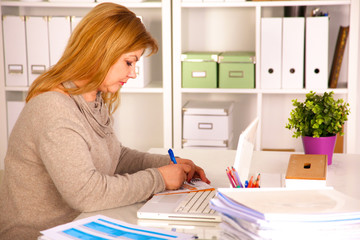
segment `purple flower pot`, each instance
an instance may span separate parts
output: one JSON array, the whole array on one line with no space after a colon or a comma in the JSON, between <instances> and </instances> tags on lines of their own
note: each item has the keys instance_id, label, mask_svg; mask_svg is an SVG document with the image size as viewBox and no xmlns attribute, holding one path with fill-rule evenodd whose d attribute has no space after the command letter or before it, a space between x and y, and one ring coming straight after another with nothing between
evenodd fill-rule
<instances>
[{"instance_id":1,"label":"purple flower pot","mask_svg":"<svg viewBox=\"0 0 360 240\"><path fill-rule=\"evenodd\" d=\"M336 139L336 134L335 136L323 137L316 138L307 136L302 136L302 140L305 153L306 154L321 154L325 155L325 153L328 157L328 165L332 165L332 158L334 150Z\"/></svg>"}]
</instances>

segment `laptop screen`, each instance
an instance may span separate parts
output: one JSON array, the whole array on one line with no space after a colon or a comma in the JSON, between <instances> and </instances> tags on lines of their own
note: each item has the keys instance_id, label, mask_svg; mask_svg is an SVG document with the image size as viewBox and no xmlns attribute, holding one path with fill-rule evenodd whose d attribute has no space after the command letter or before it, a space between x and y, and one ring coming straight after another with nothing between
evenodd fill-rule
<instances>
[{"instance_id":1,"label":"laptop screen","mask_svg":"<svg viewBox=\"0 0 360 240\"><path fill-rule=\"evenodd\" d=\"M248 178L253 153L257 131L258 124L259 120L257 116L251 123L250 123L244 131L240 134L238 144L236 155L233 168L234 167L239 174L240 180L243 181L247 180Z\"/></svg>"}]
</instances>

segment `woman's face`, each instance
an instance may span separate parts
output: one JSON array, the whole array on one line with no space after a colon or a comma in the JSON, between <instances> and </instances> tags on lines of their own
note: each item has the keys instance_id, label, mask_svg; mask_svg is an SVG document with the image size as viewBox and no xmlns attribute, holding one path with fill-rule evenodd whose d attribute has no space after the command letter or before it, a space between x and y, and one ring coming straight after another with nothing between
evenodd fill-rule
<instances>
[{"instance_id":1,"label":"woman's face","mask_svg":"<svg viewBox=\"0 0 360 240\"><path fill-rule=\"evenodd\" d=\"M127 82L129 78L136 78L135 66L137 61L139 60L143 53L144 49L139 50L123 54L110 68L103 82L100 86L98 90L105 93L116 93L120 88L123 85Z\"/></svg>"}]
</instances>

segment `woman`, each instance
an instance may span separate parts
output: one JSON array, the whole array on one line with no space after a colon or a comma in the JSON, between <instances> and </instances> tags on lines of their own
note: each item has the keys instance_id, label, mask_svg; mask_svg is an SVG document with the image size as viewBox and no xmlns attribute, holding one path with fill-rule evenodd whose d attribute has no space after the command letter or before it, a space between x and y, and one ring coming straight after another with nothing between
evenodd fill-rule
<instances>
[{"instance_id":1,"label":"woman","mask_svg":"<svg viewBox=\"0 0 360 240\"><path fill-rule=\"evenodd\" d=\"M40 231L72 220L84 211L93 211L127 205L146 200L152 195L166 189L175 189L181 186L184 180L189 180L195 175L209 183L202 169L189 160L177 158L178 164L171 164L168 156L140 152L122 146L114 135L111 115L118 105L118 90L130 78L136 78L135 65L146 49L150 49L150 55L155 53L158 49L155 41L146 30L139 18L125 7L111 3L104 3L98 5L83 18L71 37L62 57L57 64L37 79L30 88L27 98L27 103L12 131L5 161L5 171L3 183L0 188L0 239L36 239Z\"/></svg>"}]
</instances>

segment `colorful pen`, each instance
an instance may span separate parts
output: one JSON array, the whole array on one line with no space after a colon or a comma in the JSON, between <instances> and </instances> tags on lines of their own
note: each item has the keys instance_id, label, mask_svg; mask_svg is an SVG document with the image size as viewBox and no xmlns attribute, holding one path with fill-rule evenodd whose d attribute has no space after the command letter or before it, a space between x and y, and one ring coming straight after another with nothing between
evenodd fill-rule
<instances>
[{"instance_id":1,"label":"colorful pen","mask_svg":"<svg viewBox=\"0 0 360 240\"><path fill-rule=\"evenodd\" d=\"M253 188L253 176L251 176L251 177L248 184L248 188Z\"/></svg>"},{"instance_id":2,"label":"colorful pen","mask_svg":"<svg viewBox=\"0 0 360 240\"><path fill-rule=\"evenodd\" d=\"M226 169L226 172L230 182L233 188L237 187L236 186L234 182L234 179L232 178L230 173L228 169Z\"/></svg>"},{"instance_id":3,"label":"colorful pen","mask_svg":"<svg viewBox=\"0 0 360 240\"><path fill-rule=\"evenodd\" d=\"M259 173L256 180L255 184L255 188L259 188L260 186L259 182L260 184L260 173Z\"/></svg>"},{"instance_id":4,"label":"colorful pen","mask_svg":"<svg viewBox=\"0 0 360 240\"><path fill-rule=\"evenodd\" d=\"M239 177L238 173L234 167L232 167L232 170L235 176L239 186L241 187L239 188L243 188L243 186Z\"/></svg>"},{"instance_id":5,"label":"colorful pen","mask_svg":"<svg viewBox=\"0 0 360 240\"><path fill-rule=\"evenodd\" d=\"M175 164L177 164L177 161L176 160L173 152L172 149L169 149L168 151L171 161Z\"/></svg>"},{"instance_id":6,"label":"colorful pen","mask_svg":"<svg viewBox=\"0 0 360 240\"><path fill-rule=\"evenodd\" d=\"M238 184L232 172L228 166L227 168L227 172L229 176L234 184L234 186L235 188Z\"/></svg>"}]
</instances>

